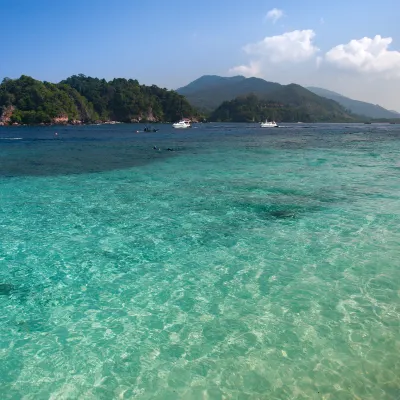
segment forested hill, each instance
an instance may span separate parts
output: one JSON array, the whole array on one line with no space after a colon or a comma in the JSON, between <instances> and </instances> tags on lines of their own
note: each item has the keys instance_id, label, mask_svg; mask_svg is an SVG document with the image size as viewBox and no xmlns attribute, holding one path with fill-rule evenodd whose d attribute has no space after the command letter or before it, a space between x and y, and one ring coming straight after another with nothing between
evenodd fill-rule
<instances>
[{"instance_id":1,"label":"forested hill","mask_svg":"<svg viewBox=\"0 0 400 400\"><path fill-rule=\"evenodd\" d=\"M183 116L192 118L197 116L197 112L187 101L184 97L173 91L153 86L140 85L138 81L129 79L115 79L108 82L103 79L93 78L82 75L73 76L57 84L39 81L27 76L22 75L19 79L11 79L5 78L0 85L0 125L16 124L83 123L98 121L114 120L124 122L155 121L175 121Z\"/></svg>"},{"instance_id":2,"label":"forested hill","mask_svg":"<svg viewBox=\"0 0 400 400\"><path fill-rule=\"evenodd\" d=\"M175 121L183 116L188 117L192 117L196 115L196 111L187 101L183 96L174 91L160 88L154 85L150 86L140 85L137 80L118 78L108 82L104 79L93 78L82 75L75 75L61 82L68 85L76 90L91 103L101 119L109 119L126 122L142 120L149 121Z\"/></svg>"},{"instance_id":3,"label":"forested hill","mask_svg":"<svg viewBox=\"0 0 400 400\"><path fill-rule=\"evenodd\" d=\"M255 77L247 78L240 76L230 77L204 76L177 90L179 94L185 95L192 106L211 113L211 119L223 118L222 110L240 105L245 108L251 107L253 114L257 114L253 106L252 96L245 100L246 96L253 94L260 100L260 104L280 104L279 108L273 107L276 118L288 121L299 119L326 122L349 121L363 118L352 114L337 102L318 95L297 84L282 85L278 83L266 81ZM229 118L233 121L245 120L244 114L233 111ZM225 103L221 106L222 102L232 102Z\"/></svg>"},{"instance_id":4,"label":"forested hill","mask_svg":"<svg viewBox=\"0 0 400 400\"><path fill-rule=\"evenodd\" d=\"M222 103L211 115L210 119L214 121L227 122L256 122L265 121L265 119L289 122L353 122L357 121L357 117L347 113L340 108L331 108L315 103L310 99L301 101L301 96L297 103L284 98L276 100L270 100L262 99L251 93L250 95L239 97L233 100Z\"/></svg>"},{"instance_id":5,"label":"forested hill","mask_svg":"<svg viewBox=\"0 0 400 400\"><path fill-rule=\"evenodd\" d=\"M76 120L88 121L97 119L98 117L94 110L92 105L73 88L64 84L54 84L47 82L41 82L30 77L22 75L19 79L4 79L0 86L0 122L3 124L21 123L26 124L34 124L71 121Z\"/></svg>"},{"instance_id":6,"label":"forested hill","mask_svg":"<svg viewBox=\"0 0 400 400\"><path fill-rule=\"evenodd\" d=\"M203 111L208 112L213 111L225 101L232 100L239 96L244 96L252 93L261 98L274 91L279 89L283 86L274 82L269 82L259 78L246 78L242 76L227 77L223 77L211 75L205 75L188 84L187 86L177 89L178 93L184 95L188 100L191 105Z\"/></svg>"}]
</instances>

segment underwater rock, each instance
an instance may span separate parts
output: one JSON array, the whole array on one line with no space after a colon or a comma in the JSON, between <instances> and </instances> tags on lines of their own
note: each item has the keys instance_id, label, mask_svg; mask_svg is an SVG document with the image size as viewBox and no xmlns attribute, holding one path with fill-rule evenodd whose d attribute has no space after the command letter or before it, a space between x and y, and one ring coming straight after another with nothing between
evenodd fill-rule
<instances>
[{"instance_id":1,"label":"underwater rock","mask_svg":"<svg viewBox=\"0 0 400 400\"><path fill-rule=\"evenodd\" d=\"M2 295L6 296L10 296L15 289L14 285L5 283L0 283L0 296Z\"/></svg>"},{"instance_id":2,"label":"underwater rock","mask_svg":"<svg viewBox=\"0 0 400 400\"><path fill-rule=\"evenodd\" d=\"M293 211L289 210L274 210L269 213L270 216L277 219L282 219L295 218L296 216L296 215Z\"/></svg>"}]
</instances>

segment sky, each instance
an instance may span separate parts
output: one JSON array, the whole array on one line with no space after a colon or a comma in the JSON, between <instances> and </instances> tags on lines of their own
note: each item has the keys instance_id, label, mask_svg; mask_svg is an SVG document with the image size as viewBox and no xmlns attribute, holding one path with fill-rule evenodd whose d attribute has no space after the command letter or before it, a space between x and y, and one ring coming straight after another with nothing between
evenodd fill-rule
<instances>
[{"instance_id":1,"label":"sky","mask_svg":"<svg viewBox=\"0 0 400 400\"><path fill-rule=\"evenodd\" d=\"M180 87L203 75L231 76L236 75L255 76L284 84L297 83L306 86L316 86L335 91L352 98L379 104L389 109L400 110L400 0L338 0L331 2L316 0L229 0L0 0L0 80L5 77L16 78L23 74L42 80L57 82L69 76L80 73L106 79L117 77L133 78L144 84L153 84L171 89Z\"/></svg>"}]
</instances>

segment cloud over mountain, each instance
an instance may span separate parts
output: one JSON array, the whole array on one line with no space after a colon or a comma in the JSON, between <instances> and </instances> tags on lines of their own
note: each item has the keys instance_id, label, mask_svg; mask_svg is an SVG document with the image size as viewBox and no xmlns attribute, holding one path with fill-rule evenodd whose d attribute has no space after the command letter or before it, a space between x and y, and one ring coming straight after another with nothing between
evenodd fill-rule
<instances>
[{"instance_id":1,"label":"cloud over mountain","mask_svg":"<svg viewBox=\"0 0 400 400\"><path fill-rule=\"evenodd\" d=\"M319 50L313 43L315 32L310 30L297 30L285 33L281 35L266 37L262 40L258 42L246 45L243 49L245 53L252 57L248 65L236 66L229 71L235 73L240 73L246 76L258 76L262 75L263 70L271 64L288 63L299 63L307 60L313 57Z\"/></svg>"}]
</instances>

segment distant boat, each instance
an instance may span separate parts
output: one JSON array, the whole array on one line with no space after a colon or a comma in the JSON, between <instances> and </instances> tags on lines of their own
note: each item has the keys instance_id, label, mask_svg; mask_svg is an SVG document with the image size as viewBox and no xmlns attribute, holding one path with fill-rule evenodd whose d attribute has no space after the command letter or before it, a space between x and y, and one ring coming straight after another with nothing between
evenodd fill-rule
<instances>
[{"instance_id":1,"label":"distant boat","mask_svg":"<svg viewBox=\"0 0 400 400\"><path fill-rule=\"evenodd\" d=\"M190 121L191 123L190 119L186 118L183 118L183 113L182 100L181 98L180 104L180 108L181 120L178 122L172 124L172 127L178 129L183 129L190 128L191 126Z\"/></svg>"},{"instance_id":2,"label":"distant boat","mask_svg":"<svg viewBox=\"0 0 400 400\"><path fill-rule=\"evenodd\" d=\"M275 121L268 121L268 120L267 118L265 122L261 122L260 124L261 128L267 128L278 127L278 126Z\"/></svg>"},{"instance_id":3,"label":"distant boat","mask_svg":"<svg viewBox=\"0 0 400 400\"><path fill-rule=\"evenodd\" d=\"M189 128L191 127L190 120L188 119L183 119L179 121L173 124L172 123L173 128L180 129L184 129Z\"/></svg>"}]
</instances>

